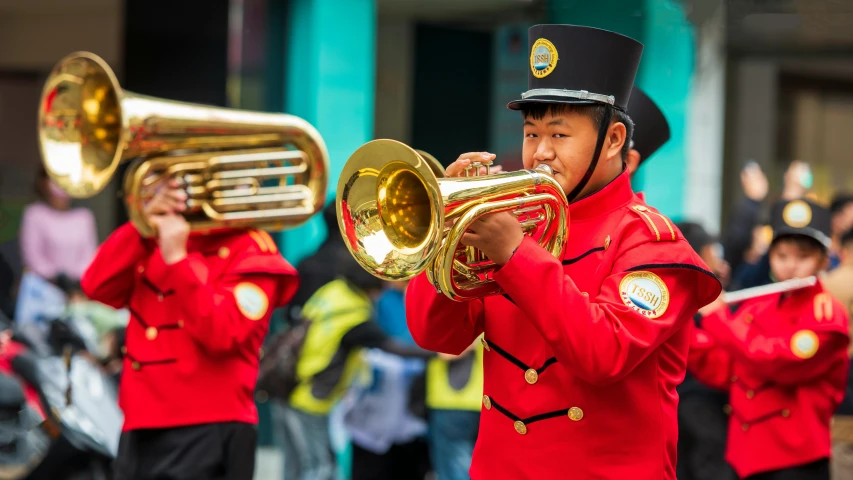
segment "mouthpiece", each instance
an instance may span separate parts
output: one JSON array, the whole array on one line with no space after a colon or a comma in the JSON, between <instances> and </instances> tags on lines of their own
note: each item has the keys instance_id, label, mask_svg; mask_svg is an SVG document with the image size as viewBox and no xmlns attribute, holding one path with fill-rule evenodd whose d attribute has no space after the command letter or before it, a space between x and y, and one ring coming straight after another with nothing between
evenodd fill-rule
<instances>
[{"instance_id":1,"label":"mouthpiece","mask_svg":"<svg viewBox=\"0 0 853 480\"><path fill-rule=\"evenodd\" d=\"M551 167L549 165L545 164L541 164L536 167L536 171L537 170L541 171L550 175L553 175L553 171Z\"/></svg>"}]
</instances>

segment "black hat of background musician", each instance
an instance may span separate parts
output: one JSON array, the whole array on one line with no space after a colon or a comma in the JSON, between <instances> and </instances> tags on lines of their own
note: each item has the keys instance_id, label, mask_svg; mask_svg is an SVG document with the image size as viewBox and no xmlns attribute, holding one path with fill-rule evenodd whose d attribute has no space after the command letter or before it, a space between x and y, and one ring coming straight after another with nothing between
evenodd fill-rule
<instances>
[{"instance_id":1,"label":"black hat of background musician","mask_svg":"<svg viewBox=\"0 0 853 480\"><path fill-rule=\"evenodd\" d=\"M785 236L798 235L806 236L815 240L827 249L831 248L831 215L828 209L807 199L799 199L790 201L780 201L773 206L771 214L771 224L774 234L773 241Z\"/></svg>"},{"instance_id":2,"label":"black hat of background musician","mask_svg":"<svg viewBox=\"0 0 853 480\"><path fill-rule=\"evenodd\" d=\"M627 113L634 125L631 148L635 149L640 155L640 166L645 161L670 139L671 134L669 125L663 113L653 100L638 87L634 86L627 107Z\"/></svg>"},{"instance_id":3,"label":"black hat of background musician","mask_svg":"<svg viewBox=\"0 0 853 480\"><path fill-rule=\"evenodd\" d=\"M507 107L517 111L524 103L610 104L622 111L626 110L644 46L632 38L616 33L596 28L572 25L547 24L531 26L528 31L530 57L528 67L528 91L522 94L522 99L510 102Z\"/></svg>"}]
</instances>

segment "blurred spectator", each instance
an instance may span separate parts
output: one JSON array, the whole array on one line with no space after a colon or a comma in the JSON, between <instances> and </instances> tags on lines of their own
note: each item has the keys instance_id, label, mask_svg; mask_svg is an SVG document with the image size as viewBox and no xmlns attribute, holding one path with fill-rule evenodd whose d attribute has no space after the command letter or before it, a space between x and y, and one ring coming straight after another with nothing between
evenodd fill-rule
<instances>
[{"instance_id":1,"label":"blurred spectator","mask_svg":"<svg viewBox=\"0 0 853 480\"><path fill-rule=\"evenodd\" d=\"M742 188L745 196L737 205L733 212L732 218L728 226L723 243L725 250L725 258L732 271L736 271L745 260L745 255L753 244L754 235L753 231L758 222L762 204L768 195L769 185L767 178L757 163L751 162L745 166L740 175Z\"/></svg>"},{"instance_id":2,"label":"blurred spectator","mask_svg":"<svg viewBox=\"0 0 853 480\"><path fill-rule=\"evenodd\" d=\"M830 209L832 217L832 247L830 251L830 270L834 269L840 264L842 251L843 247L841 237L853 227L853 195L846 193L840 193L835 195L831 203Z\"/></svg>"},{"instance_id":3,"label":"blurred spectator","mask_svg":"<svg viewBox=\"0 0 853 480\"><path fill-rule=\"evenodd\" d=\"M352 476L354 480L391 478L421 480L431 469L426 437L425 374L426 362L422 359L407 359L389 354L371 352L368 358L373 369L373 381L366 390L359 393L347 416L354 447ZM396 282L386 282L386 287L376 303L376 320L383 331L396 341L414 347L415 345L407 326L405 308L405 292L408 281Z\"/></svg>"},{"instance_id":4,"label":"blurred spectator","mask_svg":"<svg viewBox=\"0 0 853 480\"><path fill-rule=\"evenodd\" d=\"M739 204L729 225L724 243L727 261L731 264L732 278L729 286L732 291L772 283L767 252L770 236L766 228L758 223L761 213L761 203L767 196L767 180L757 163L749 163L740 175L746 199ZM811 185L811 176L808 164L796 160L790 164L783 177L783 190L779 199L772 208L779 208L784 202L804 197Z\"/></svg>"},{"instance_id":5,"label":"blurred spectator","mask_svg":"<svg viewBox=\"0 0 853 480\"><path fill-rule=\"evenodd\" d=\"M79 280L92 258L97 247L97 235L94 215L86 208L72 208L70 196L57 186L48 176L45 169L40 167L36 182L36 191L40 200L26 207L23 213L20 231L20 246L24 268L54 283L62 274L72 280Z\"/></svg>"},{"instance_id":6,"label":"blurred spectator","mask_svg":"<svg viewBox=\"0 0 853 480\"><path fill-rule=\"evenodd\" d=\"M724 458L728 423L728 418L723 409L728 401L728 394L702 385L688 372L683 382L677 389L679 396L678 418L679 426L677 475L678 480L732 480L736 478ZM715 239L699 224L690 222L676 224L688 242L718 277L725 288L728 282L729 268Z\"/></svg>"},{"instance_id":7,"label":"blurred spectator","mask_svg":"<svg viewBox=\"0 0 853 480\"><path fill-rule=\"evenodd\" d=\"M723 248L717 239L709 234L702 226L697 223L691 222L680 222L677 225L688 242L717 277L725 289L730 279L730 267L724 256Z\"/></svg>"},{"instance_id":8,"label":"blurred spectator","mask_svg":"<svg viewBox=\"0 0 853 480\"><path fill-rule=\"evenodd\" d=\"M276 434L280 434L285 454L285 480L326 480L334 477L335 465L329 432L329 414L349 387L361 364L360 354L363 348L377 348L399 356L430 357L432 353L395 341L383 332L374 319L374 303L382 292L382 281L365 271L346 250L337 250L324 260L339 273L339 277L323 286L310 296L301 313L309 325L296 367L298 382L287 404L272 402L272 411L276 424ZM359 454L356 448L354 456Z\"/></svg>"},{"instance_id":9,"label":"blurred spectator","mask_svg":"<svg viewBox=\"0 0 853 480\"><path fill-rule=\"evenodd\" d=\"M833 445L831 467L833 480L853 480L853 368L848 373L848 381L846 395L835 416L832 425L832 431ZM835 296L843 305L849 309L853 306L853 230L849 230L840 236L839 243L840 249L839 266L827 274L823 281L825 288ZM853 358L853 342L847 352ZM835 218L833 214L833 229L835 226ZM850 335L853 337L853 327Z\"/></svg>"},{"instance_id":10,"label":"blurred spectator","mask_svg":"<svg viewBox=\"0 0 853 480\"><path fill-rule=\"evenodd\" d=\"M288 312L286 321L292 322L299 318L299 313L302 307L312 295L323 286L337 278L339 271L336 259L341 252L349 254L339 230L335 202L329 202L322 211L322 219L327 230L327 236L324 242L320 245L315 253L303 259L297 266L300 280L299 288L287 308Z\"/></svg>"},{"instance_id":11,"label":"blurred spectator","mask_svg":"<svg viewBox=\"0 0 853 480\"><path fill-rule=\"evenodd\" d=\"M435 471L440 480L467 480L475 443L478 437L480 414L483 398L483 346L481 336L459 356L441 354L437 358L430 360L427 371L427 405L429 409L430 445L430 453Z\"/></svg>"},{"instance_id":12,"label":"blurred spectator","mask_svg":"<svg viewBox=\"0 0 853 480\"><path fill-rule=\"evenodd\" d=\"M377 315L377 321L384 332L397 340L411 345L415 345L414 341L408 329L405 314L405 291L408 285L408 281L400 282L385 282L388 286L379 298L376 305Z\"/></svg>"}]
</instances>

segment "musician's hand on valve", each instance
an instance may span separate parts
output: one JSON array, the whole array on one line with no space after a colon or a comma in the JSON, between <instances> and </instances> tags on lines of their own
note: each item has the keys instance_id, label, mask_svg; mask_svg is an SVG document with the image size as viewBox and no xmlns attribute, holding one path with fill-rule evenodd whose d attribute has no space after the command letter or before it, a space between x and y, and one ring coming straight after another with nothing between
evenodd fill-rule
<instances>
[{"instance_id":1,"label":"musician's hand on valve","mask_svg":"<svg viewBox=\"0 0 853 480\"><path fill-rule=\"evenodd\" d=\"M501 266L508 262L516 248L520 245L524 237L523 230L516 216L509 212L501 212L483 216L473 222L469 227L466 233L462 236L461 243L467 246L472 246L481 251L496 264Z\"/></svg>"},{"instance_id":2,"label":"musician's hand on valve","mask_svg":"<svg viewBox=\"0 0 853 480\"><path fill-rule=\"evenodd\" d=\"M166 264L170 265L178 262L184 259L187 255L187 242L190 230L189 224L182 215L175 213L151 217L152 224L157 229L162 258Z\"/></svg>"},{"instance_id":3,"label":"musician's hand on valve","mask_svg":"<svg viewBox=\"0 0 853 480\"><path fill-rule=\"evenodd\" d=\"M470 152L463 154L453 163L446 168L445 175L448 177L466 177L465 171L473 162L486 162L493 161L497 155L486 152ZM502 170L500 166L492 166L489 173L496 173ZM486 168L481 166L479 174L486 175ZM474 176L475 172L471 171L467 175Z\"/></svg>"},{"instance_id":4,"label":"musician's hand on valve","mask_svg":"<svg viewBox=\"0 0 853 480\"><path fill-rule=\"evenodd\" d=\"M174 179L170 179L152 186L153 192L152 197L146 202L143 208L143 212L146 218L151 222L152 217L164 215L177 212L182 212L186 210L187 193L180 188L180 183Z\"/></svg>"}]
</instances>

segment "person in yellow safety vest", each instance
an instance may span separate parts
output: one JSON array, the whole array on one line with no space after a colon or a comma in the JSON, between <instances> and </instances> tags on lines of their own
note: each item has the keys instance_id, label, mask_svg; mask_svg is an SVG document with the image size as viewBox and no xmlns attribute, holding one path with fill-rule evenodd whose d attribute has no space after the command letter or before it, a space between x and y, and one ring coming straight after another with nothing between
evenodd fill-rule
<instances>
[{"instance_id":1,"label":"person in yellow safety vest","mask_svg":"<svg viewBox=\"0 0 853 480\"><path fill-rule=\"evenodd\" d=\"M336 470L329 432L329 413L342 397L362 365L359 352L366 348L377 348L400 356L429 358L436 354L412 346L408 346L394 340L382 331L374 319L374 303L382 288L381 280L364 271L347 252L339 252L336 264L340 270L340 277L324 285L307 301L301 313L309 324L296 367L297 383L287 403L272 402L272 412L284 451L285 480L333 480Z\"/></svg>"},{"instance_id":2,"label":"person in yellow safety vest","mask_svg":"<svg viewBox=\"0 0 853 480\"><path fill-rule=\"evenodd\" d=\"M435 472L440 480L469 480L468 472L478 432L483 389L483 346L479 337L465 352L458 356L441 354L428 362L426 376L426 403L428 411L430 455Z\"/></svg>"}]
</instances>

